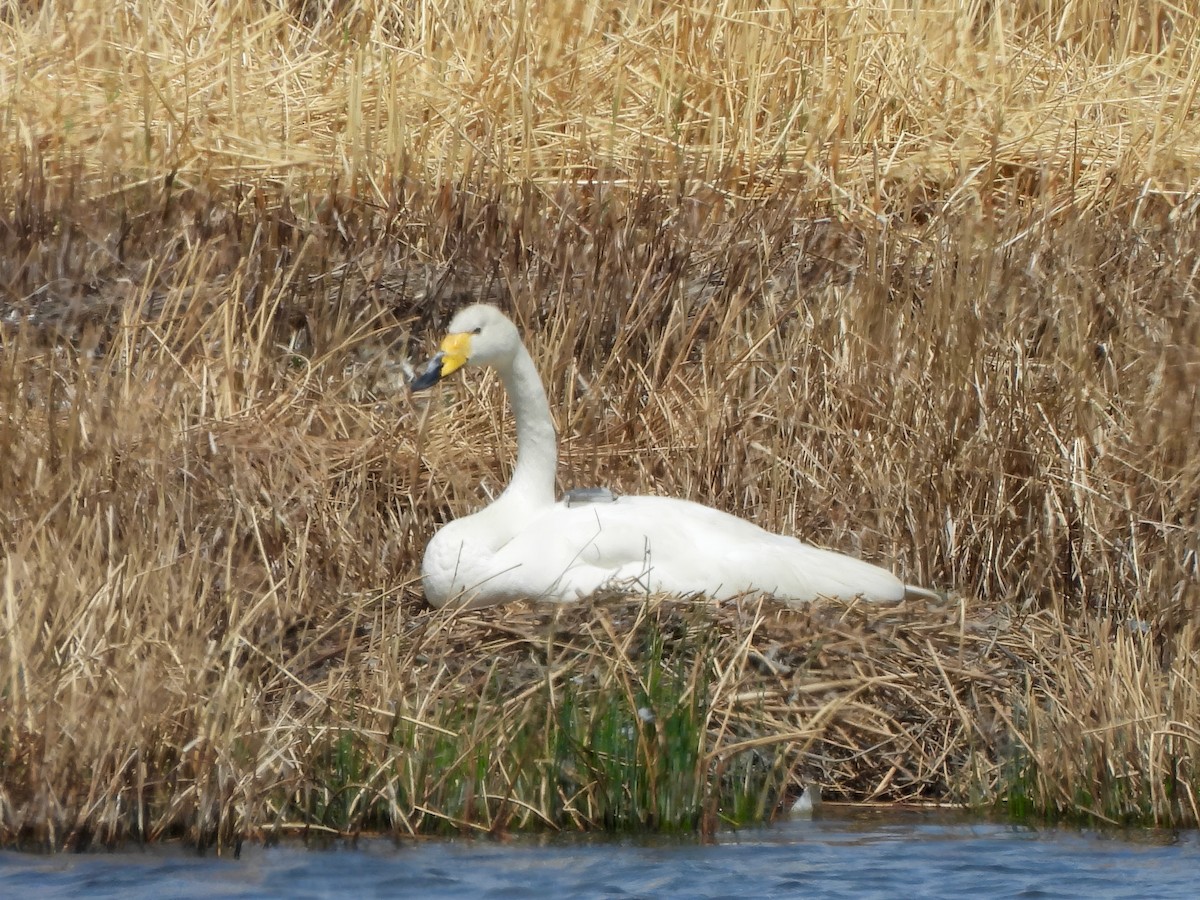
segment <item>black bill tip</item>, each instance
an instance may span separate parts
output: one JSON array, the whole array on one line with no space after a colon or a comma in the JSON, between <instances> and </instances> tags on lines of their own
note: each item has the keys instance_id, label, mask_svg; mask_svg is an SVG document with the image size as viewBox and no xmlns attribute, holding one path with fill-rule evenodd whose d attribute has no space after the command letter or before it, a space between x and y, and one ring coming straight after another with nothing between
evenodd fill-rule
<instances>
[{"instance_id":1,"label":"black bill tip","mask_svg":"<svg viewBox=\"0 0 1200 900\"><path fill-rule=\"evenodd\" d=\"M428 362L423 370L412 379L409 386L412 390L417 391L430 388L442 378L442 368L443 354L439 353Z\"/></svg>"}]
</instances>

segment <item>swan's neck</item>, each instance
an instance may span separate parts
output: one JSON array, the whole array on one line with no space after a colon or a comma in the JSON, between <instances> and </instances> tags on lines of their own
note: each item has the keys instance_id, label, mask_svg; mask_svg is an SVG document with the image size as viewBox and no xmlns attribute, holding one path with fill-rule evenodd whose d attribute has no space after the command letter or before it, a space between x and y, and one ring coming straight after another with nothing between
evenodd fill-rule
<instances>
[{"instance_id":1,"label":"swan's neck","mask_svg":"<svg viewBox=\"0 0 1200 900\"><path fill-rule=\"evenodd\" d=\"M510 483L500 499L515 502L527 507L538 507L553 504L555 493L555 479L557 460L557 441L545 392L533 360L523 346L518 349L511 366L501 370L500 374L515 416L517 437L517 460Z\"/></svg>"}]
</instances>

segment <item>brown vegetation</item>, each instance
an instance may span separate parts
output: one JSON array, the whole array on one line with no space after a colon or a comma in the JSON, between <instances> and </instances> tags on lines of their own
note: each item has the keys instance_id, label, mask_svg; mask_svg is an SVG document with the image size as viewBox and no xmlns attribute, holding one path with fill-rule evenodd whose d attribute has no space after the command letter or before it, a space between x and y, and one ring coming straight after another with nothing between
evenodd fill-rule
<instances>
[{"instance_id":1,"label":"brown vegetation","mask_svg":"<svg viewBox=\"0 0 1200 900\"><path fill-rule=\"evenodd\" d=\"M758 4L456 4L172 3L25 5L2 19L0 183L0 556L0 834L54 846L186 832L201 843L294 828L700 827L769 813L794 786L816 781L828 797L1005 804L1015 814L1196 825L1200 706L1199 588L1200 199L1198 17L1151 1L1126 18L1097 2L874 4L760 12ZM416 578L422 546L439 522L470 509L501 486L513 446L497 384L475 375L418 400L404 391L405 364L424 355L455 307L485 296L517 316L546 380L563 440L563 483L692 497L875 562L950 593L946 604L875 607L687 604L660 598L598 601L567 610L518 606L457 617L425 608Z\"/></svg>"}]
</instances>

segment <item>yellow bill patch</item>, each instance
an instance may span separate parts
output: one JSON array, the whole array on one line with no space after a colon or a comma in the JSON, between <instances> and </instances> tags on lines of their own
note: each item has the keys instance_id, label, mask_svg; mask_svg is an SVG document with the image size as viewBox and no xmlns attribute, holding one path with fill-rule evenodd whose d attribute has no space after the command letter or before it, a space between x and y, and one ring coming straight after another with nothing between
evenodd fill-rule
<instances>
[{"instance_id":1,"label":"yellow bill patch","mask_svg":"<svg viewBox=\"0 0 1200 900\"><path fill-rule=\"evenodd\" d=\"M462 367L467 361L470 355L470 344L472 335L468 333L449 334L441 343L440 348L442 356L441 377L445 377Z\"/></svg>"}]
</instances>

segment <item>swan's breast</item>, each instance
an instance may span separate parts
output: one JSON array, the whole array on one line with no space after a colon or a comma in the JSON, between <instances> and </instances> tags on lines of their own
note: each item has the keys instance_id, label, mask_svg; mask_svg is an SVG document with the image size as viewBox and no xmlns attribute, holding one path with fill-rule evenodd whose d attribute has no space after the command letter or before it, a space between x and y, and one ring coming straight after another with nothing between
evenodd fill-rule
<instances>
[{"instance_id":1,"label":"swan's breast","mask_svg":"<svg viewBox=\"0 0 1200 900\"><path fill-rule=\"evenodd\" d=\"M479 513L452 521L441 528L428 543L422 563L422 580L427 599L435 606L443 606L450 602L461 602L473 608L537 596L537 588L533 563L537 557L506 552L515 535L521 534L518 524L520 516L498 515L502 511L495 504Z\"/></svg>"},{"instance_id":2,"label":"swan's breast","mask_svg":"<svg viewBox=\"0 0 1200 900\"><path fill-rule=\"evenodd\" d=\"M470 587L478 582L484 559L490 558L491 550L475 538L471 529L460 526L469 521L470 517L449 523L438 531L428 543L422 562L422 582L427 599L434 605L439 607L459 597Z\"/></svg>"}]
</instances>

